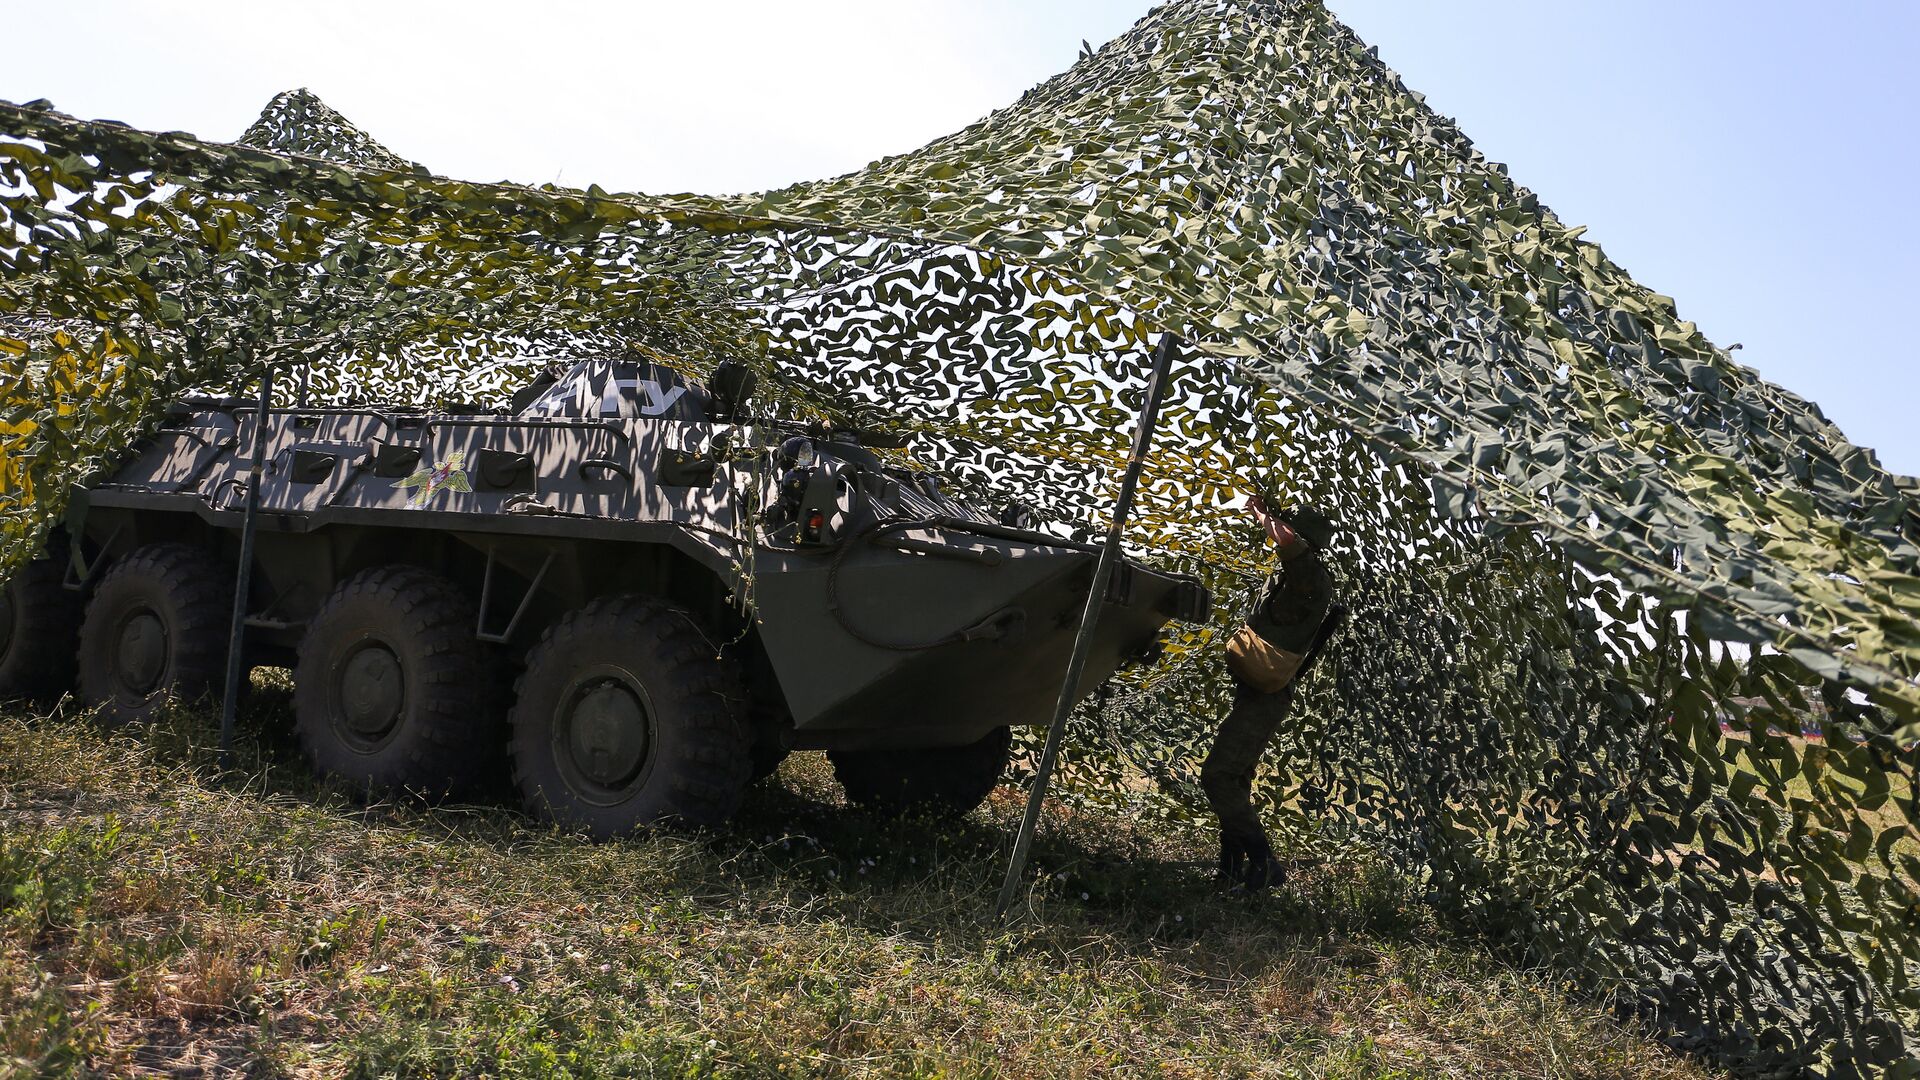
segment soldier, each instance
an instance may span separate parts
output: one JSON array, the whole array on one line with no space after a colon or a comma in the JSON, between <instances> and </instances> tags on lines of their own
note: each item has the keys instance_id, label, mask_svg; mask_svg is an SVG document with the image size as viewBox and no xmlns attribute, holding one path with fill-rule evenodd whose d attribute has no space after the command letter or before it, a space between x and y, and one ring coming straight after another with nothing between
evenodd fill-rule
<instances>
[{"instance_id":1,"label":"soldier","mask_svg":"<svg viewBox=\"0 0 1920 1080\"><path fill-rule=\"evenodd\" d=\"M1221 827L1220 878L1257 890L1282 882L1286 869L1277 861L1250 798L1255 769L1293 702L1293 680L1327 620L1333 598L1331 578L1320 557L1335 531L1331 519L1309 508L1275 511L1256 493L1249 508L1277 549L1282 563L1247 620L1228 647L1228 666L1236 682L1235 704L1221 726L1201 772L1201 782Z\"/></svg>"}]
</instances>

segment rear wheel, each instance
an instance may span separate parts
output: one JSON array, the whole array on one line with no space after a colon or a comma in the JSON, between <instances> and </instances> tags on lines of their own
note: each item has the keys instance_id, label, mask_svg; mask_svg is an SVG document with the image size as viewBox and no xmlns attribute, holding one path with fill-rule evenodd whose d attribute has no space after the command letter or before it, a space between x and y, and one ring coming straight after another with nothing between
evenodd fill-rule
<instances>
[{"instance_id":1,"label":"rear wheel","mask_svg":"<svg viewBox=\"0 0 1920 1080\"><path fill-rule=\"evenodd\" d=\"M295 727L312 768L372 789L438 796L477 789L498 761L500 711L488 649L475 637L476 607L452 582L417 566L395 565L364 571L339 584L311 621L299 647L294 690Z\"/></svg>"},{"instance_id":2,"label":"rear wheel","mask_svg":"<svg viewBox=\"0 0 1920 1080\"><path fill-rule=\"evenodd\" d=\"M791 718L783 706L771 706L762 702L749 709L750 727L750 761L749 784L757 784L773 776L781 765L791 755L791 751L781 734L791 728Z\"/></svg>"},{"instance_id":3,"label":"rear wheel","mask_svg":"<svg viewBox=\"0 0 1920 1080\"><path fill-rule=\"evenodd\" d=\"M0 588L0 701L19 698L48 701L73 688L79 628L84 607L79 595L62 587L63 567L54 559L37 559L22 566Z\"/></svg>"},{"instance_id":4,"label":"rear wheel","mask_svg":"<svg viewBox=\"0 0 1920 1080\"><path fill-rule=\"evenodd\" d=\"M756 784L773 776L791 753L790 749L766 740L755 740L751 746L749 783Z\"/></svg>"},{"instance_id":5,"label":"rear wheel","mask_svg":"<svg viewBox=\"0 0 1920 1080\"><path fill-rule=\"evenodd\" d=\"M167 543L140 547L106 571L88 603L80 632L77 661L80 697L85 704L99 707L99 716L112 725L151 721L159 716L169 698L189 702L212 694L224 678L232 600L232 571L206 550L185 544Z\"/></svg>"},{"instance_id":6,"label":"rear wheel","mask_svg":"<svg viewBox=\"0 0 1920 1080\"><path fill-rule=\"evenodd\" d=\"M955 747L894 750L832 751L828 755L849 802L875 812L894 816L910 813L924 813L946 817L960 817L980 805L1001 779L1009 763L1011 740L1009 727L999 727L975 743Z\"/></svg>"},{"instance_id":7,"label":"rear wheel","mask_svg":"<svg viewBox=\"0 0 1920 1080\"><path fill-rule=\"evenodd\" d=\"M744 718L747 695L736 667L720 657L688 612L651 597L617 596L594 601L557 621L528 655L511 716L511 752L516 782L533 813L604 839L664 821L708 827L726 822L737 810L751 775L750 740Z\"/></svg>"}]
</instances>

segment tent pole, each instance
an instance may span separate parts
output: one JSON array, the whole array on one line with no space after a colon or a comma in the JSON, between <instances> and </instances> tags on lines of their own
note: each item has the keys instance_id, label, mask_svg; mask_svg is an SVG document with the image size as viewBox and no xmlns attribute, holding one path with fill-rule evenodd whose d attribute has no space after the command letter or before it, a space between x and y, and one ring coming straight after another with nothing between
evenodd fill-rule
<instances>
[{"instance_id":1,"label":"tent pole","mask_svg":"<svg viewBox=\"0 0 1920 1080\"><path fill-rule=\"evenodd\" d=\"M220 740L220 762L223 769L232 767L233 739L243 661L246 616L266 445L268 438L268 410L271 405L274 365L270 362L262 366L249 471L229 639L229 648L222 705Z\"/></svg>"},{"instance_id":2,"label":"tent pole","mask_svg":"<svg viewBox=\"0 0 1920 1080\"><path fill-rule=\"evenodd\" d=\"M1174 334L1163 334L1153 356L1153 369L1139 416L1132 451L1125 470L1106 541L1101 550L1053 716L995 910L996 921L1004 921L1019 888L1068 718L1079 698L1078 689L1089 656L1098 619L1115 563L1120 557L1122 534L1132 508L1136 486L1148 451L1179 340Z\"/></svg>"}]
</instances>

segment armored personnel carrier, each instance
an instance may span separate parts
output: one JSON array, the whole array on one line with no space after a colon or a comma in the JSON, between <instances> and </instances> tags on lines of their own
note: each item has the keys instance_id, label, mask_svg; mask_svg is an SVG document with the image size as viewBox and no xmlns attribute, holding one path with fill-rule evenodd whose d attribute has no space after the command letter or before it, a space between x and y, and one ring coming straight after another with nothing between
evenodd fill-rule
<instances>
[{"instance_id":1,"label":"armored personnel carrier","mask_svg":"<svg viewBox=\"0 0 1920 1080\"><path fill-rule=\"evenodd\" d=\"M667 819L714 824L732 815L748 785L794 748L827 750L851 801L883 810L971 810L1006 768L1010 726L1049 722L1098 548L1032 529L1018 512L989 514L943 492L934 479L885 460L879 438L751 417L751 374L727 364L703 387L649 362L583 361L522 391L511 412L455 414L377 407L269 409L239 400L183 400L113 474L74 492L67 522L47 555L10 579L0 604L0 696L59 693L71 687L109 723L150 719L167 700L216 693L224 671L252 443L262 422L267 436L245 635L247 663L294 669L293 725L313 767L371 789L455 793L507 763L531 810L600 836ZM1198 581L1124 562L1107 591L1083 694L1128 661L1150 657L1169 619L1204 620L1209 597Z\"/></svg>"}]
</instances>

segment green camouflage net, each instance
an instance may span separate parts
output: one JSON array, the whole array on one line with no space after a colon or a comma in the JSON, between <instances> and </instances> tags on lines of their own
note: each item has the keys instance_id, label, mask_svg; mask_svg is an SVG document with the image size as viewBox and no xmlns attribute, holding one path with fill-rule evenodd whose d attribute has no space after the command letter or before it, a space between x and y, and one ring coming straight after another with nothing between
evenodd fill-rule
<instances>
[{"instance_id":1,"label":"green camouflage net","mask_svg":"<svg viewBox=\"0 0 1920 1080\"><path fill-rule=\"evenodd\" d=\"M1060 527L1098 527L1108 512L1153 340L1170 331L1187 340L1128 541L1145 556L1204 575L1222 599L1242 597L1269 557L1240 507L1247 492L1323 507L1343 525L1334 560L1353 621L1313 678L1262 788L1270 820L1299 846L1365 844L1389 854L1440 908L1702 1049L1762 1074L1920 1076L1920 817L1914 781L1920 701L1920 482L1889 474L1805 401L1741 368L1482 156L1316 2L1178 0L1009 107L952 136L852 175L745 198L657 197L447 181L403 161L304 92L280 96L237 146L68 118L41 104L0 108L0 206L7 488L0 496L8 562L28 557L70 483L110 465L167 399L194 387L240 388L265 361L295 366L316 400L502 401L546 357L635 341L696 373L729 356L760 366L783 408L916 431L915 456L970 490L1017 492ZM1153 806L1191 813L1197 764L1228 697L1218 649L1245 604L1228 600L1213 625L1176 638L1161 665L1077 720L1067 772L1080 789L1131 800L1142 772L1158 783Z\"/></svg>"}]
</instances>

